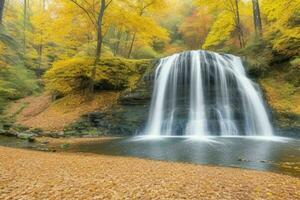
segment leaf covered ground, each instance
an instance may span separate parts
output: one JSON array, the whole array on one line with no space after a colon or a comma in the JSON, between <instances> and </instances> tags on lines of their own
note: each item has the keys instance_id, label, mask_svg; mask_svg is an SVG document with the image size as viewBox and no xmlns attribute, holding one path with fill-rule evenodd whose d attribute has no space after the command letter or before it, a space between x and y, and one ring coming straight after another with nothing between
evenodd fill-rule
<instances>
[{"instance_id":1,"label":"leaf covered ground","mask_svg":"<svg viewBox=\"0 0 300 200\"><path fill-rule=\"evenodd\" d=\"M71 94L60 99L54 102L51 101L51 96L47 94L43 94L39 96L28 97L17 101L11 104L8 110L6 115L16 120L16 123L27 127L34 128L39 128L48 131L60 131L64 129L64 127L76 121L83 115L90 112L99 111L103 111L108 109L116 103L119 93L117 92L101 92L96 94L91 98L86 97L84 94L79 93L75 94Z\"/></svg>"},{"instance_id":2,"label":"leaf covered ground","mask_svg":"<svg viewBox=\"0 0 300 200\"><path fill-rule=\"evenodd\" d=\"M293 200L300 199L300 179L288 176L272 173L230 168L214 167L167 162L144 160L140 159L86 154L58 153L48 153L0 147L0 199L97 199L190 199L206 199L221 200L272 199Z\"/></svg>"}]
</instances>

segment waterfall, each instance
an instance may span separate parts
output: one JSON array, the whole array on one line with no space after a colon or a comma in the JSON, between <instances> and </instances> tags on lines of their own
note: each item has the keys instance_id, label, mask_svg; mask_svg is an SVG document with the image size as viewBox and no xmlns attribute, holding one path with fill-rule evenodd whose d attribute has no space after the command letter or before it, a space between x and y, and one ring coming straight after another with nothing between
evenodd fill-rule
<instances>
[{"instance_id":1,"label":"waterfall","mask_svg":"<svg viewBox=\"0 0 300 200\"><path fill-rule=\"evenodd\" d=\"M208 136L213 135L227 136L240 135L245 135L272 136L273 132L261 94L257 85L248 78L240 58L229 54L220 54L201 50L195 51L185 52L161 59L159 64L156 69L155 74L154 85L150 108L149 116L146 128L145 133L152 136L173 135Z\"/></svg>"}]
</instances>

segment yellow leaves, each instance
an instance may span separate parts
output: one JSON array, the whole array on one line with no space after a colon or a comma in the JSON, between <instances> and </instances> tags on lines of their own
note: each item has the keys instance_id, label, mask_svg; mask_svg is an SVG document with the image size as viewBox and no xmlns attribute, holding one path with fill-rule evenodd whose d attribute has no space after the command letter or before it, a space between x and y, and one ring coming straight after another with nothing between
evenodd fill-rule
<instances>
[{"instance_id":1,"label":"yellow leaves","mask_svg":"<svg viewBox=\"0 0 300 200\"><path fill-rule=\"evenodd\" d=\"M266 16L268 21L273 22L278 21L278 20L283 22L281 23L286 23L293 14L298 11L299 13L300 4L300 0L263 0L261 5L262 11ZM284 10L284 15L283 13Z\"/></svg>"},{"instance_id":2,"label":"yellow leaves","mask_svg":"<svg viewBox=\"0 0 300 200\"><path fill-rule=\"evenodd\" d=\"M268 25L266 29L266 38L270 40L273 46L274 50L290 56L299 55L300 37L300 29L296 22L300 20L300 0L295 0L291 1L287 0L262 0L262 11L265 15L268 21Z\"/></svg>"},{"instance_id":3,"label":"yellow leaves","mask_svg":"<svg viewBox=\"0 0 300 200\"><path fill-rule=\"evenodd\" d=\"M54 63L52 68L46 72L45 76L44 76L46 84L46 89L59 92L63 94L66 94L70 92L75 89L79 89L81 83L80 82L79 78L82 77L87 77L90 70L89 66L92 64L92 59L84 58L73 58L71 59L59 61Z\"/></svg>"},{"instance_id":4,"label":"yellow leaves","mask_svg":"<svg viewBox=\"0 0 300 200\"><path fill-rule=\"evenodd\" d=\"M281 35L274 40L273 41L273 48L277 50L286 54L296 55L299 54L300 38L300 27L294 27L296 28L288 29L281 29Z\"/></svg>"},{"instance_id":5,"label":"yellow leaves","mask_svg":"<svg viewBox=\"0 0 300 200\"><path fill-rule=\"evenodd\" d=\"M137 11L140 13L146 14L144 13L148 11L149 11L153 13L158 13L163 11L167 6L167 1L165 0L123 0L133 11Z\"/></svg>"},{"instance_id":6,"label":"yellow leaves","mask_svg":"<svg viewBox=\"0 0 300 200\"><path fill-rule=\"evenodd\" d=\"M235 28L234 21L231 15L227 12L222 12L224 13L219 14L218 18L217 18L212 27L210 32L209 33L203 46L201 47L204 49L209 49L218 47L218 46L223 44L228 40L229 40L231 35Z\"/></svg>"},{"instance_id":7,"label":"yellow leaves","mask_svg":"<svg viewBox=\"0 0 300 200\"><path fill-rule=\"evenodd\" d=\"M206 37L204 45L201 47L205 49L217 50L231 48L235 46L247 37L246 34L241 33L249 30L246 29L252 29L253 31L252 24L253 19L252 14L252 5L250 2L241 0L221 0L217 1L213 0L194 0L197 5L202 8L206 9L206 13L211 15L214 21L213 25L209 27L210 31L207 37ZM252 21L249 23L249 17ZM239 27L241 27L241 31L239 31ZM243 39L240 35L244 35ZM237 10L239 14L237 17ZM248 27L250 23L251 28Z\"/></svg>"},{"instance_id":8,"label":"yellow leaves","mask_svg":"<svg viewBox=\"0 0 300 200\"><path fill-rule=\"evenodd\" d=\"M139 39L144 41L147 44L155 39L158 39L162 41L168 41L169 39L169 35L166 29L163 28L158 25L153 19L146 17L145 17L141 20L143 21L140 25L136 25L138 26L137 32Z\"/></svg>"},{"instance_id":9,"label":"yellow leaves","mask_svg":"<svg viewBox=\"0 0 300 200\"><path fill-rule=\"evenodd\" d=\"M139 46L146 45L152 42L153 40L158 39L162 41L168 41L169 37L168 31L160 26L154 19L145 13L141 14L141 7L146 6L148 1L149 0L143 0L141 1L133 1L120 3L116 3L110 6L105 16L104 23L106 27L111 26L115 27L116 29L126 31L132 34L136 33L137 39L137 43ZM159 9L164 5L164 1L154 1L154 3L143 11L149 10L150 13L154 13L160 11Z\"/></svg>"},{"instance_id":10,"label":"yellow leaves","mask_svg":"<svg viewBox=\"0 0 300 200\"><path fill-rule=\"evenodd\" d=\"M55 62L50 70L47 71L44 77L46 85L46 89L55 92L57 92L64 95L72 92L81 90L87 88L89 82L91 81L92 73L94 66L92 66L94 59L89 57L78 57L69 59ZM138 61L119 58L113 57L108 57L106 58L102 58L99 63L96 67L96 75L94 80L101 88L108 89L123 89L132 86L139 78L135 77L143 75L140 72L145 70L148 65L148 61L142 60Z\"/></svg>"}]
</instances>

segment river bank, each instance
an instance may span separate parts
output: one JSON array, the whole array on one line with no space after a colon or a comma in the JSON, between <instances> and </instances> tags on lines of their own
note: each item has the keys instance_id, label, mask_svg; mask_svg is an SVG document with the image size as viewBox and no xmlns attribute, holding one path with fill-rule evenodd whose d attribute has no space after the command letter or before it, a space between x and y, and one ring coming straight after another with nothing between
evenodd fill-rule
<instances>
[{"instance_id":1,"label":"river bank","mask_svg":"<svg viewBox=\"0 0 300 200\"><path fill-rule=\"evenodd\" d=\"M153 199L157 198L170 199L300 199L300 179L288 176L265 172L228 168L203 166L188 164L145 160L141 159L98 155L78 153L49 153L0 147L0 199L7 199L120 199Z\"/></svg>"}]
</instances>

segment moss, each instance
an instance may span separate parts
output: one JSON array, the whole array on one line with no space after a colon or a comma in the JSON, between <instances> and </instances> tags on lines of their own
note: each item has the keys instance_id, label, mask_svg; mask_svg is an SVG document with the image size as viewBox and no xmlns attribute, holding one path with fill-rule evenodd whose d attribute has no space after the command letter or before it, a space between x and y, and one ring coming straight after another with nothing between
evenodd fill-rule
<instances>
[{"instance_id":1,"label":"moss","mask_svg":"<svg viewBox=\"0 0 300 200\"><path fill-rule=\"evenodd\" d=\"M280 69L277 66L276 69L272 69L268 74L259 80L262 87L265 92L267 100L269 104L272 108L274 112L277 122L280 127L300 127L300 119L299 121L300 113L300 90L299 85L293 84L293 81L287 80L286 77L290 70L286 64L281 64L285 66L284 68Z\"/></svg>"},{"instance_id":2,"label":"moss","mask_svg":"<svg viewBox=\"0 0 300 200\"><path fill-rule=\"evenodd\" d=\"M291 67L289 67L287 74L285 76L286 81L290 82L292 84L296 87L299 87L300 85L300 59L299 57L294 59L291 62Z\"/></svg>"}]
</instances>

